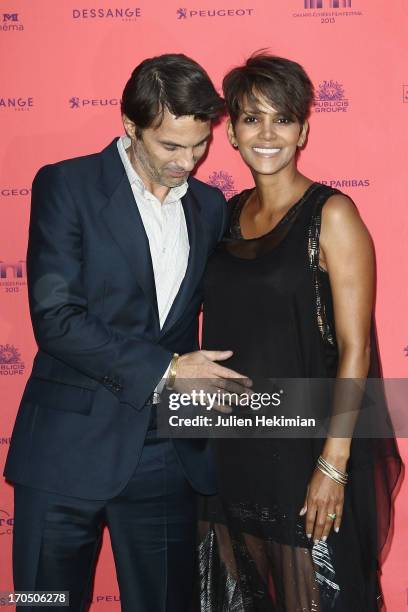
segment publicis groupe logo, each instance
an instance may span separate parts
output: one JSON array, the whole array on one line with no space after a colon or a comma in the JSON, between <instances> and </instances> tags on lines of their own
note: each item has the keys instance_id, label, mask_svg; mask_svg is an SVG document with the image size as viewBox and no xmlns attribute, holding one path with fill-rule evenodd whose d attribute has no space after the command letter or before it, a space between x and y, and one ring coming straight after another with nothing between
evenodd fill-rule
<instances>
[{"instance_id":1,"label":"publicis groupe logo","mask_svg":"<svg viewBox=\"0 0 408 612\"><path fill-rule=\"evenodd\" d=\"M0 188L0 196L5 197L22 197L31 195L31 190L30 188L20 187L2 187L4 188Z\"/></svg>"},{"instance_id":2,"label":"publicis groupe logo","mask_svg":"<svg viewBox=\"0 0 408 612\"><path fill-rule=\"evenodd\" d=\"M211 18L217 17L221 18L226 17L252 17L254 13L255 8L223 8L201 9L177 8L177 20L185 20L193 18Z\"/></svg>"},{"instance_id":3,"label":"publicis groupe logo","mask_svg":"<svg viewBox=\"0 0 408 612\"><path fill-rule=\"evenodd\" d=\"M22 287L26 287L26 265L24 260L14 261L0 261L0 287L5 293L16 294L20 292Z\"/></svg>"},{"instance_id":4,"label":"publicis groupe logo","mask_svg":"<svg viewBox=\"0 0 408 612\"><path fill-rule=\"evenodd\" d=\"M116 107L121 104L119 98L82 98L74 96L69 99L69 105L70 109L81 109L99 107L114 106Z\"/></svg>"},{"instance_id":5,"label":"publicis groupe logo","mask_svg":"<svg viewBox=\"0 0 408 612\"><path fill-rule=\"evenodd\" d=\"M8 32L9 31L24 31L24 26L20 19L19 13L2 13L1 16L0 27L0 31Z\"/></svg>"},{"instance_id":6,"label":"publicis groupe logo","mask_svg":"<svg viewBox=\"0 0 408 612\"><path fill-rule=\"evenodd\" d=\"M403 101L404 103L408 103L408 85L403 85Z\"/></svg>"},{"instance_id":7,"label":"publicis groupe logo","mask_svg":"<svg viewBox=\"0 0 408 612\"><path fill-rule=\"evenodd\" d=\"M0 508L0 536L7 535L12 535L13 531L14 522L14 518L9 512L5 510Z\"/></svg>"},{"instance_id":8,"label":"publicis groupe logo","mask_svg":"<svg viewBox=\"0 0 408 612\"><path fill-rule=\"evenodd\" d=\"M333 179L323 179L318 182L331 187L339 189L358 188L365 188L370 187L370 179L344 178L337 178Z\"/></svg>"},{"instance_id":9,"label":"publicis groupe logo","mask_svg":"<svg viewBox=\"0 0 408 612\"><path fill-rule=\"evenodd\" d=\"M141 17L141 8L137 7L97 7L95 8L76 8L72 10L72 19L77 20L97 21L104 20L119 20L128 22L136 20Z\"/></svg>"},{"instance_id":10,"label":"publicis groupe logo","mask_svg":"<svg viewBox=\"0 0 408 612\"><path fill-rule=\"evenodd\" d=\"M345 94L343 85L337 81L331 80L326 80L320 83L314 99L314 108L315 112L328 112L332 113L347 112L349 105L349 101Z\"/></svg>"},{"instance_id":11,"label":"publicis groupe logo","mask_svg":"<svg viewBox=\"0 0 408 612\"><path fill-rule=\"evenodd\" d=\"M24 97L0 97L0 110L30 111L34 106L34 97Z\"/></svg>"},{"instance_id":12,"label":"publicis groupe logo","mask_svg":"<svg viewBox=\"0 0 408 612\"><path fill-rule=\"evenodd\" d=\"M354 6L356 0L297 0L298 9L292 14L293 17L300 18L319 18L321 23L335 23L337 18L341 17L345 18L362 16L363 13Z\"/></svg>"},{"instance_id":13,"label":"publicis groupe logo","mask_svg":"<svg viewBox=\"0 0 408 612\"><path fill-rule=\"evenodd\" d=\"M0 376L20 376L24 374L25 366L24 362L23 362L19 351L14 345L8 344L0 345Z\"/></svg>"},{"instance_id":14,"label":"publicis groupe logo","mask_svg":"<svg viewBox=\"0 0 408 612\"><path fill-rule=\"evenodd\" d=\"M226 198L227 199L231 198L238 193L235 187L234 180L232 176L226 172L222 170L218 171L214 171L209 175L207 183L212 186L216 187L221 190Z\"/></svg>"}]
</instances>

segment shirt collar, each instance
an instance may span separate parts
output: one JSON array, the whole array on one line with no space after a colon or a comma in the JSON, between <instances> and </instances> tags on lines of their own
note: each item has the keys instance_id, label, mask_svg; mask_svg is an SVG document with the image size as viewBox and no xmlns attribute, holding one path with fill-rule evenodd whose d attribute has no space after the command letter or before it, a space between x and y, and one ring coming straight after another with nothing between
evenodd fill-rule
<instances>
[{"instance_id":1,"label":"shirt collar","mask_svg":"<svg viewBox=\"0 0 408 612\"><path fill-rule=\"evenodd\" d=\"M117 144L118 151L124 166L126 174L130 183L143 198L147 199L151 199L158 200L145 186L142 180L135 170L130 161L126 151L131 146L131 139L125 135L118 139ZM178 202L186 193L188 189L188 183L186 180L184 183L178 186L171 188L164 201L163 204L168 204Z\"/></svg>"}]
</instances>

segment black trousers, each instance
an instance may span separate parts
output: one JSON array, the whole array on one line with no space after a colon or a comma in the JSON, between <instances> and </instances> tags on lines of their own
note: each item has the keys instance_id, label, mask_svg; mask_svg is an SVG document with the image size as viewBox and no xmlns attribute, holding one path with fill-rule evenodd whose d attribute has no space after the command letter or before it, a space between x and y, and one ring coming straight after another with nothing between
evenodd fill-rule
<instances>
[{"instance_id":1,"label":"black trousers","mask_svg":"<svg viewBox=\"0 0 408 612\"><path fill-rule=\"evenodd\" d=\"M115 498L101 501L85 500L46 492L15 484L15 512L13 554L14 590L70 591L70 611L82 612L88 609L96 561L104 525L109 529L120 592L121 610L125 612L186 612L190 604L193 579L196 532L196 513L195 494L185 477L170 441L158 438L154 429L148 433L139 464L126 488ZM23 612L45 610L68 610L62 607L17 607Z\"/></svg>"}]
</instances>

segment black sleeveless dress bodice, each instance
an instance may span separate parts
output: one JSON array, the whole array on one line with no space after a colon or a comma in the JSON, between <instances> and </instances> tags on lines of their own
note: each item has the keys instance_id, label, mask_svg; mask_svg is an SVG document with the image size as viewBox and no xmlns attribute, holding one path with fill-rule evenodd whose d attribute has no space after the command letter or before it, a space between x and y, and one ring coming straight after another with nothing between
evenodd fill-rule
<instances>
[{"instance_id":1,"label":"black sleeveless dress bodice","mask_svg":"<svg viewBox=\"0 0 408 612\"><path fill-rule=\"evenodd\" d=\"M314 544L306 537L303 518L298 515L325 439L252 438L212 439L218 479L218 496L202 500L200 511L201 519L200 568L202 612L228 612L319 612L329 610L345 612L373 612L380 609L380 592L378 582L378 551L384 543L390 523L391 493L400 472L400 460L394 440L353 440L349 466L349 482L346 488L342 526L339 534L331 533L327 541ZM319 242L322 208L329 197L338 192L319 183L313 183L298 202L293 205L274 229L260 238L243 239L238 219L250 191L244 191L229 202L230 222L226 235L209 260L206 272L203 329L203 349L232 349L234 354L224 365L252 378L335 378L338 361L332 298L328 274L319 267ZM378 356L373 332L371 376L379 376Z\"/></svg>"}]
</instances>

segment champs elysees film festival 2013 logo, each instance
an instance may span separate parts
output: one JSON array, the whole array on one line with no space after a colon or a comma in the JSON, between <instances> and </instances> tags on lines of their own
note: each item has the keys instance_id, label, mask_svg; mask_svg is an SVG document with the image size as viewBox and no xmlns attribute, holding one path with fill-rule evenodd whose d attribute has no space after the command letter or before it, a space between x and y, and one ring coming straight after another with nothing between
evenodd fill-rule
<instances>
[{"instance_id":1,"label":"champs elysees film festival 2013 logo","mask_svg":"<svg viewBox=\"0 0 408 612\"><path fill-rule=\"evenodd\" d=\"M360 17L364 14L356 6L356 0L297 0L297 8L292 14L293 17L298 18L314 18L319 19L322 24L336 23L337 18L349 18Z\"/></svg>"}]
</instances>

